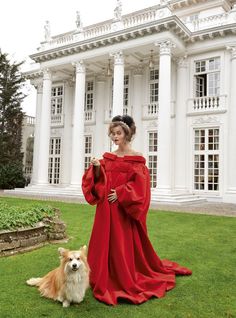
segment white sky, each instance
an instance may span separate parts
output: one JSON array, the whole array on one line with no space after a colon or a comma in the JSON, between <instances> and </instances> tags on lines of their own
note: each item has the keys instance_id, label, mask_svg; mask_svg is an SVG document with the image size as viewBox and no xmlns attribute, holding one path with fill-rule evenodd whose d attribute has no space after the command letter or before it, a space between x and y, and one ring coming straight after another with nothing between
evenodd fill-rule
<instances>
[{"instance_id":1,"label":"white sky","mask_svg":"<svg viewBox=\"0 0 236 318\"><path fill-rule=\"evenodd\" d=\"M62 1L56 0L5 0L1 2L0 15L0 47L3 53L8 53L10 57L16 61L26 60L29 64L29 60L28 56L36 52L36 48L40 46L40 42L44 40L44 29L45 21L49 19L51 30L51 36L58 34L74 30L76 27L75 23L76 17L76 11L80 11L80 15L83 26L85 26L113 18L113 12L116 5L116 0L66 0ZM160 0L121 0L122 4L122 14L126 14L134 11L158 4ZM29 88L29 96L24 100L23 109L28 115L35 115L36 98L35 93L33 88Z\"/></svg>"}]
</instances>

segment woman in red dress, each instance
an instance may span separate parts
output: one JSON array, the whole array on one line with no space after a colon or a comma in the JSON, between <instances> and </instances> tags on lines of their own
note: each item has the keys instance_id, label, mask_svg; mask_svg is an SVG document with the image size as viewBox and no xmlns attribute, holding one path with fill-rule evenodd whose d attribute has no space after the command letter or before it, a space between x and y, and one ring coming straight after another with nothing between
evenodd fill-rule
<instances>
[{"instance_id":1,"label":"woman in red dress","mask_svg":"<svg viewBox=\"0 0 236 318\"><path fill-rule=\"evenodd\" d=\"M101 160L93 158L90 166L83 176L82 186L84 195L87 202L93 205L97 205L96 213L88 251L88 260L91 270L90 282L95 298L107 304L116 305L119 299L125 299L135 304L143 303L153 296L160 298L164 296L165 292L175 287L175 275L190 275L191 271L171 261L165 260L160 260L153 248L148 236L146 224L146 218L150 202L150 181L149 172L145 164L145 158L131 148L130 142L135 133L136 128L131 116L115 116L109 127L109 136L118 147L113 153L106 152Z\"/></svg>"}]
</instances>

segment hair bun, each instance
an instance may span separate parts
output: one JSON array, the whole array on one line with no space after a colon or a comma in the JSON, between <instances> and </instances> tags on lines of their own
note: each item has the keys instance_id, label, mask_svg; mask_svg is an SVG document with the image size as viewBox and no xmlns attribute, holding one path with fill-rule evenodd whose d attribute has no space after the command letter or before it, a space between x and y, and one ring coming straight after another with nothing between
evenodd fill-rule
<instances>
[{"instance_id":1,"label":"hair bun","mask_svg":"<svg viewBox=\"0 0 236 318\"><path fill-rule=\"evenodd\" d=\"M123 115L122 117L122 121L127 124L131 129L132 125L134 125L134 121L132 117L128 115Z\"/></svg>"},{"instance_id":2,"label":"hair bun","mask_svg":"<svg viewBox=\"0 0 236 318\"><path fill-rule=\"evenodd\" d=\"M122 122L126 124L130 129L131 134L131 138L136 132L136 128L135 123L132 117L128 115L117 115L112 118L112 122Z\"/></svg>"}]
</instances>

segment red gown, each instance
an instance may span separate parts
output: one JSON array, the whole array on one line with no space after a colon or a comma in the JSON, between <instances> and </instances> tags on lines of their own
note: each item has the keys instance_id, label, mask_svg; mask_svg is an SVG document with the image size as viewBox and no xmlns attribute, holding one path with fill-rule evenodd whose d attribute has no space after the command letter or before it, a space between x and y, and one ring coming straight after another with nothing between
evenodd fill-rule
<instances>
[{"instance_id":1,"label":"red gown","mask_svg":"<svg viewBox=\"0 0 236 318\"><path fill-rule=\"evenodd\" d=\"M146 225L146 217L150 202L150 179L148 170L146 166L144 157L140 156L130 156L118 157L114 154L110 153L105 153L100 161L101 165L100 175L99 179L95 182L94 177L94 169L92 164L83 176L82 188L86 201L93 205L97 205L96 213L88 251L88 260L91 270L90 281L94 296L99 300L108 304L116 305L119 298L125 299L133 303L138 304L143 303L153 296L160 298L164 296L166 291L175 287L175 275L190 275L191 271L187 268L181 267L176 263L166 260L160 260L153 248L151 243L148 237ZM115 189L117 194L118 200L113 203L109 203L107 197L111 189Z\"/></svg>"}]
</instances>

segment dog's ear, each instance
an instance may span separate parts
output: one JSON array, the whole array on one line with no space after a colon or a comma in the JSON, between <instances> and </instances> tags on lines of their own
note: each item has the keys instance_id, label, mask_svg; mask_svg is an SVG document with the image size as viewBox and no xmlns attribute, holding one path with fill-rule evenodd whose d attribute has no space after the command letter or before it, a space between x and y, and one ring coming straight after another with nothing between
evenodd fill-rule
<instances>
[{"instance_id":1,"label":"dog's ear","mask_svg":"<svg viewBox=\"0 0 236 318\"><path fill-rule=\"evenodd\" d=\"M63 256L67 250L61 247L60 248L59 246L58 251L61 257L62 256Z\"/></svg>"},{"instance_id":2,"label":"dog's ear","mask_svg":"<svg viewBox=\"0 0 236 318\"><path fill-rule=\"evenodd\" d=\"M85 255L87 255L87 246L85 245L79 249L84 252Z\"/></svg>"}]
</instances>

